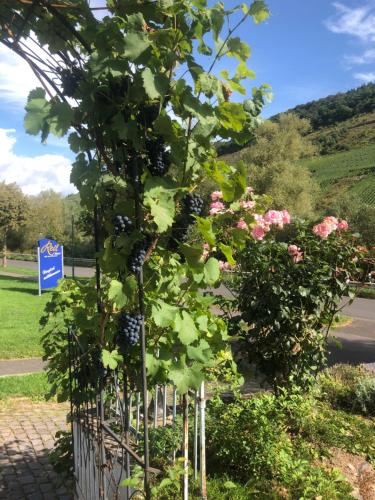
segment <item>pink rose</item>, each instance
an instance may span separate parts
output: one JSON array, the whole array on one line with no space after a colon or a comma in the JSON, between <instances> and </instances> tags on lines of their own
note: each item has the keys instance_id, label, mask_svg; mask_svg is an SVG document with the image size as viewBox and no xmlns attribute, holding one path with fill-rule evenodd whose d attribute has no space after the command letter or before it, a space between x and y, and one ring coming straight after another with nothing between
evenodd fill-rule
<instances>
[{"instance_id":1,"label":"pink rose","mask_svg":"<svg viewBox=\"0 0 375 500\"><path fill-rule=\"evenodd\" d=\"M277 225L280 227L284 226L283 225L283 213L279 211L274 210L270 210L265 214L264 218L267 223Z\"/></svg>"},{"instance_id":2,"label":"pink rose","mask_svg":"<svg viewBox=\"0 0 375 500\"><path fill-rule=\"evenodd\" d=\"M221 213L225 210L225 205L221 202L217 201L210 204L210 212L209 210L210 215L215 215Z\"/></svg>"},{"instance_id":3,"label":"pink rose","mask_svg":"<svg viewBox=\"0 0 375 500\"><path fill-rule=\"evenodd\" d=\"M289 245L288 248L288 252L290 255L294 255L298 253L300 250L300 248L296 245Z\"/></svg>"},{"instance_id":4,"label":"pink rose","mask_svg":"<svg viewBox=\"0 0 375 500\"><path fill-rule=\"evenodd\" d=\"M327 238L335 229L335 228L332 224L324 222L323 222L319 224L318 224L313 227L313 233L317 235L322 238Z\"/></svg>"},{"instance_id":5,"label":"pink rose","mask_svg":"<svg viewBox=\"0 0 375 500\"><path fill-rule=\"evenodd\" d=\"M251 234L255 240L263 240L264 237L266 233L265 228L261 225L257 225L252 229Z\"/></svg>"},{"instance_id":6,"label":"pink rose","mask_svg":"<svg viewBox=\"0 0 375 500\"><path fill-rule=\"evenodd\" d=\"M223 197L223 193L220 191L215 191L211 193L211 198L214 202L215 201L219 199L222 199Z\"/></svg>"},{"instance_id":7,"label":"pink rose","mask_svg":"<svg viewBox=\"0 0 375 500\"><path fill-rule=\"evenodd\" d=\"M340 220L337 227L339 231L344 231L348 230L349 226L348 222L345 220Z\"/></svg>"},{"instance_id":8,"label":"pink rose","mask_svg":"<svg viewBox=\"0 0 375 500\"><path fill-rule=\"evenodd\" d=\"M208 243L204 243L203 246L203 250L202 257L205 261L209 255L210 249L210 247Z\"/></svg>"},{"instance_id":9,"label":"pink rose","mask_svg":"<svg viewBox=\"0 0 375 500\"><path fill-rule=\"evenodd\" d=\"M220 260L218 261L219 263L219 268L222 272L224 270L228 270L232 269L232 266L227 262L225 262Z\"/></svg>"},{"instance_id":10,"label":"pink rose","mask_svg":"<svg viewBox=\"0 0 375 500\"><path fill-rule=\"evenodd\" d=\"M288 252L292 258L293 260L293 262L297 263L303 260L303 252L301 252L299 247L296 245L289 245L288 248Z\"/></svg>"},{"instance_id":11,"label":"pink rose","mask_svg":"<svg viewBox=\"0 0 375 500\"><path fill-rule=\"evenodd\" d=\"M247 186L246 189L246 194L248 195L253 193L254 191L254 190L251 186Z\"/></svg>"},{"instance_id":12,"label":"pink rose","mask_svg":"<svg viewBox=\"0 0 375 500\"><path fill-rule=\"evenodd\" d=\"M283 210L282 213L282 219L284 224L289 224L291 221L291 216L287 210Z\"/></svg>"},{"instance_id":13,"label":"pink rose","mask_svg":"<svg viewBox=\"0 0 375 500\"><path fill-rule=\"evenodd\" d=\"M338 220L336 217L330 216L328 216L323 219L323 223L327 224L332 226L333 230L336 230L338 226Z\"/></svg>"},{"instance_id":14,"label":"pink rose","mask_svg":"<svg viewBox=\"0 0 375 500\"><path fill-rule=\"evenodd\" d=\"M247 224L242 217L237 223L236 227L239 229L243 230L247 230L248 229L248 225Z\"/></svg>"},{"instance_id":15,"label":"pink rose","mask_svg":"<svg viewBox=\"0 0 375 500\"><path fill-rule=\"evenodd\" d=\"M250 210L254 208L256 203L253 201L241 201L240 204L241 208L242 208L246 210Z\"/></svg>"}]
</instances>

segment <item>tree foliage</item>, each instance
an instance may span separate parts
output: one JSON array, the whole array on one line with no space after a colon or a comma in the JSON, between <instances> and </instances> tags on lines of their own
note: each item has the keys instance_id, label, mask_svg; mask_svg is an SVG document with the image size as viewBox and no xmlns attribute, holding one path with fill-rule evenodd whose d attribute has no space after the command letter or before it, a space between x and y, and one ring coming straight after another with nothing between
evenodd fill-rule
<instances>
[{"instance_id":1,"label":"tree foliage","mask_svg":"<svg viewBox=\"0 0 375 500\"><path fill-rule=\"evenodd\" d=\"M371 112L375 110L375 83L370 83L344 93L339 93L304 104L295 107L287 111L287 113L294 113L301 118L309 120L314 130L336 124L358 115ZM279 114L272 118L277 121L281 118Z\"/></svg>"},{"instance_id":2,"label":"tree foliage","mask_svg":"<svg viewBox=\"0 0 375 500\"><path fill-rule=\"evenodd\" d=\"M15 183L11 184L7 184L4 182L0 182L0 233L3 243L4 256L6 251L6 245L7 237L10 231L19 229L26 221L28 214L28 207L24 196L22 192ZM6 261L4 257L4 265L6 265Z\"/></svg>"},{"instance_id":3,"label":"tree foliage","mask_svg":"<svg viewBox=\"0 0 375 500\"><path fill-rule=\"evenodd\" d=\"M281 115L277 123L270 121L265 122L256 130L254 143L243 151L240 156L247 166L250 182L258 193L270 195L273 199L276 208L286 208L296 215L303 216L313 216L315 200L319 186L312 180L309 170L296 163L302 158L311 156L316 150L306 135L310 128L309 122L292 114Z\"/></svg>"}]
</instances>

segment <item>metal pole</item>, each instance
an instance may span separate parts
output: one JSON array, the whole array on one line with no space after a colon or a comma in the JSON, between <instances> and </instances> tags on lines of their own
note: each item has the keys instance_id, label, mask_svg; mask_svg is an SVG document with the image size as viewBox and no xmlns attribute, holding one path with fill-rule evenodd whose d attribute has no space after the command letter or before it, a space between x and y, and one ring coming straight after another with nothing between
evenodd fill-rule
<instances>
[{"instance_id":1,"label":"metal pole","mask_svg":"<svg viewBox=\"0 0 375 500\"><path fill-rule=\"evenodd\" d=\"M72 265L72 278L75 279L75 243L74 224L74 215L72 215L71 222L71 245Z\"/></svg>"},{"instance_id":2,"label":"metal pole","mask_svg":"<svg viewBox=\"0 0 375 500\"><path fill-rule=\"evenodd\" d=\"M38 295L41 296L41 280L40 257L40 249L39 245L37 249L38 261Z\"/></svg>"},{"instance_id":3,"label":"metal pole","mask_svg":"<svg viewBox=\"0 0 375 500\"><path fill-rule=\"evenodd\" d=\"M205 410L206 406L204 382L202 382L200 389L200 472L201 492L201 496L202 500L207 500L206 475L206 462L205 439Z\"/></svg>"},{"instance_id":4,"label":"metal pole","mask_svg":"<svg viewBox=\"0 0 375 500\"><path fill-rule=\"evenodd\" d=\"M141 316L141 333L140 337L141 341L141 357L142 369L141 373L142 381L143 409L143 417L144 459L144 487L146 500L150 499L149 462L149 455L148 414L148 400L147 381L146 358L146 337L144 317L145 315L144 294L143 277L143 269L142 266L140 270L137 274L138 296L139 312ZM142 220L141 205L139 193L140 191L138 165L135 161L133 176L134 175L135 210L136 224L137 229L141 231L142 225Z\"/></svg>"},{"instance_id":5,"label":"metal pole","mask_svg":"<svg viewBox=\"0 0 375 500\"><path fill-rule=\"evenodd\" d=\"M162 425L164 426L166 425L167 409L167 387L168 386L164 385L163 390L163 408Z\"/></svg>"},{"instance_id":6,"label":"metal pole","mask_svg":"<svg viewBox=\"0 0 375 500\"><path fill-rule=\"evenodd\" d=\"M154 405L154 428L157 427L158 423L158 400L159 386L157 385L155 386Z\"/></svg>"},{"instance_id":7,"label":"metal pole","mask_svg":"<svg viewBox=\"0 0 375 500\"><path fill-rule=\"evenodd\" d=\"M188 435L189 431L188 426L188 395L184 393L183 398L183 446L184 467L183 486L183 500L188 500L188 483L189 479L188 470L188 458L189 460L188 451Z\"/></svg>"},{"instance_id":8,"label":"metal pole","mask_svg":"<svg viewBox=\"0 0 375 500\"><path fill-rule=\"evenodd\" d=\"M193 449L194 461L194 480L196 480L198 475L198 429L199 407L199 400L198 391L195 391L194 410L194 445Z\"/></svg>"},{"instance_id":9,"label":"metal pole","mask_svg":"<svg viewBox=\"0 0 375 500\"><path fill-rule=\"evenodd\" d=\"M61 247L61 254L62 270L62 275L63 279L65 277L64 268L64 252L62 244Z\"/></svg>"}]
</instances>

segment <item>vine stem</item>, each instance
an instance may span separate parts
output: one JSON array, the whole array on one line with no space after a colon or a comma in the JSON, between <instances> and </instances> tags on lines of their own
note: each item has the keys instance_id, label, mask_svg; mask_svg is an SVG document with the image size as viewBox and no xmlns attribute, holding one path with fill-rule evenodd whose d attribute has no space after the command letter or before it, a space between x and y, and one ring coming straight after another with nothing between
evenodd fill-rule
<instances>
[{"instance_id":1,"label":"vine stem","mask_svg":"<svg viewBox=\"0 0 375 500\"><path fill-rule=\"evenodd\" d=\"M148 416L148 400L147 381L146 358L146 337L144 317L145 316L144 297L143 272L142 266L140 270L137 274L139 312L142 318L141 323L141 362L142 366L141 375L142 379L143 411L143 415L144 455L144 481L145 495L147 500L150 498L149 458ZM142 228L142 217L141 204L139 192L139 178L138 165L136 162L134 175L135 179L134 186L134 193L136 228L140 231Z\"/></svg>"}]
</instances>

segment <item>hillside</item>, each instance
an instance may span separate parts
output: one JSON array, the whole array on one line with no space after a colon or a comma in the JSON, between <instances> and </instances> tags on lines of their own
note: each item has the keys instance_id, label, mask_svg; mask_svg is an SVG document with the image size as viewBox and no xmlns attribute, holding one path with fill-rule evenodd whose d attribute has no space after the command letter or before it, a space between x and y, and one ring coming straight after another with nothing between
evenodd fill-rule
<instances>
[{"instance_id":1,"label":"hillside","mask_svg":"<svg viewBox=\"0 0 375 500\"><path fill-rule=\"evenodd\" d=\"M323 204L327 206L338 196L347 191L360 198L366 204L370 204L375 205L375 143L358 148L329 155L313 157L302 161L301 164L307 167L321 187Z\"/></svg>"},{"instance_id":2,"label":"hillside","mask_svg":"<svg viewBox=\"0 0 375 500\"><path fill-rule=\"evenodd\" d=\"M346 191L358 196L365 203L375 205L375 84L371 83L345 93L341 93L298 106L286 112L297 114L299 117L309 119L312 126L307 136L317 147L317 156L304 160L300 163L307 167L322 189L322 205L327 206ZM245 153L247 148L251 148L251 142L244 147L239 147L233 144L226 144L218 147L219 155L229 162L235 162ZM276 115L270 119L277 122L280 115Z\"/></svg>"},{"instance_id":3,"label":"hillside","mask_svg":"<svg viewBox=\"0 0 375 500\"><path fill-rule=\"evenodd\" d=\"M313 129L316 130L340 123L357 116L375 111L375 83L370 83L343 93L342 92L300 105L286 111L288 113L292 112L296 114L301 118L305 118L309 120ZM278 115L276 115L270 119L277 119Z\"/></svg>"}]
</instances>

